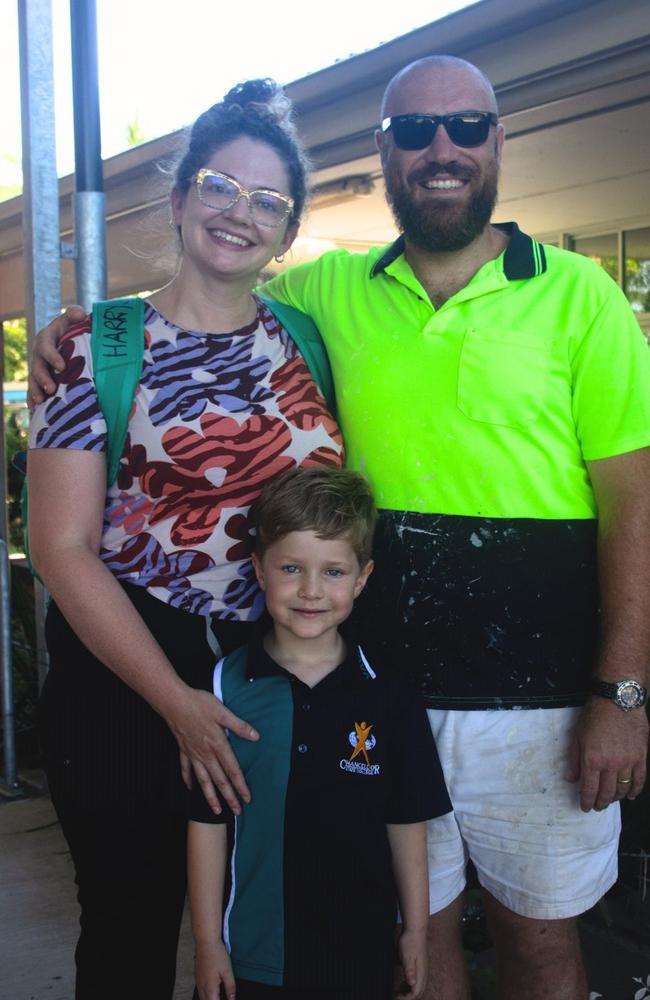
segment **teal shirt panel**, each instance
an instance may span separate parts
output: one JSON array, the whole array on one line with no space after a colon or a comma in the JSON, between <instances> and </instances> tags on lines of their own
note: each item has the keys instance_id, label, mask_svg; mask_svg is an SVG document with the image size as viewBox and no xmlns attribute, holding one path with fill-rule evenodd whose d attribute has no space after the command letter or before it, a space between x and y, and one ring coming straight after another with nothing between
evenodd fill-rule
<instances>
[{"instance_id":1,"label":"teal shirt panel","mask_svg":"<svg viewBox=\"0 0 650 1000\"><path fill-rule=\"evenodd\" d=\"M245 719L258 731L265 751L260 753L260 744L229 734L232 747L251 791L252 799L235 819L234 843L231 863L232 885L230 898L224 916L224 940L230 951L235 976L278 986L283 983L285 930L283 905L284 895L283 878L285 802L290 768L293 710L290 684L282 677L246 678L246 654L243 648L221 662L221 678L215 681L215 692L235 715Z\"/></svg>"}]
</instances>

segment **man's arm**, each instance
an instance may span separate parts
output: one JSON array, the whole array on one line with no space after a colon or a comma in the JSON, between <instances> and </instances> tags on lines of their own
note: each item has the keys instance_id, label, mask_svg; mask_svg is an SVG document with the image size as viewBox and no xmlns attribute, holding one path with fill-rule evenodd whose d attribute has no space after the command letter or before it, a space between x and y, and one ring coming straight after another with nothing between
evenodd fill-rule
<instances>
[{"instance_id":1,"label":"man's arm","mask_svg":"<svg viewBox=\"0 0 650 1000\"><path fill-rule=\"evenodd\" d=\"M609 458L588 462L587 466L598 508L598 558L600 599L602 612L601 631L595 677L611 683L634 678L647 687L650 656L650 447ZM606 808L611 802L624 797L636 798L645 783L648 740L648 722L645 709L639 708L626 712L607 699L593 694L586 704L577 726L568 778L580 782L580 798L583 811Z\"/></svg>"},{"instance_id":2,"label":"man's arm","mask_svg":"<svg viewBox=\"0 0 650 1000\"><path fill-rule=\"evenodd\" d=\"M402 921L402 928L398 943L405 979L410 989L408 994L402 995L404 1000L416 1000L422 996L427 979L426 942L429 904L426 835L426 824L422 822L406 824L387 824L387 830L392 853L393 868L397 889Z\"/></svg>"},{"instance_id":3,"label":"man's arm","mask_svg":"<svg viewBox=\"0 0 650 1000\"><path fill-rule=\"evenodd\" d=\"M190 821L188 828L188 884L191 912L191 920L195 946L195 979L200 1000L220 1000L220 988L222 984L227 1000L235 1000L236 987L230 959L222 939L222 905L227 849L227 829L225 824L208 824Z\"/></svg>"}]
</instances>

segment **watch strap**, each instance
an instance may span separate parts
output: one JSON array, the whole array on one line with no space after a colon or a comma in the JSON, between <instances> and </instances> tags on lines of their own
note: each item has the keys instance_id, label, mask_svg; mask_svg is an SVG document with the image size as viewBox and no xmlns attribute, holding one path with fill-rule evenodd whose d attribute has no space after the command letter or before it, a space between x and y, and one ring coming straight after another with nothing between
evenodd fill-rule
<instances>
[{"instance_id":1,"label":"watch strap","mask_svg":"<svg viewBox=\"0 0 650 1000\"><path fill-rule=\"evenodd\" d=\"M604 697L611 699L615 698L618 692L618 684L604 681L592 678L590 686L591 691Z\"/></svg>"}]
</instances>

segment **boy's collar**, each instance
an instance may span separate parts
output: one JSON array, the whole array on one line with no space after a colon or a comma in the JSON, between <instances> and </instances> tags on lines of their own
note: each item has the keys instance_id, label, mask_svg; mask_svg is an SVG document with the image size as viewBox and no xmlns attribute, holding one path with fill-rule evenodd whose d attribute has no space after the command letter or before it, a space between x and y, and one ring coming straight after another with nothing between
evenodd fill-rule
<instances>
[{"instance_id":1,"label":"boy's collar","mask_svg":"<svg viewBox=\"0 0 650 1000\"><path fill-rule=\"evenodd\" d=\"M361 681L374 680L376 675L366 658L361 647L355 642L346 638L347 652L344 660L320 681L316 686L320 688L324 685L328 687L335 684L353 681L357 679ZM246 670L246 680L252 680L274 676L285 676L299 683L303 682L277 663L268 653L264 647L263 638L260 637L250 642Z\"/></svg>"}]
</instances>

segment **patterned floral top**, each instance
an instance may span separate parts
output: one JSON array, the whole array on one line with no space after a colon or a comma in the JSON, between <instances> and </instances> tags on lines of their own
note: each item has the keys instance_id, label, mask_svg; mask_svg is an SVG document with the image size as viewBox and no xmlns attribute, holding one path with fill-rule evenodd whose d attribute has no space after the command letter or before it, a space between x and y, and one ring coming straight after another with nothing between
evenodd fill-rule
<instances>
[{"instance_id":1,"label":"patterned floral top","mask_svg":"<svg viewBox=\"0 0 650 1000\"><path fill-rule=\"evenodd\" d=\"M100 557L117 578L145 587L157 598L190 612L234 620L255 620L264 606L251 565L247 509L266 481L294 466L342 466L344 456L341 434L292 339L266 307L259 301L257 318L250 325L225 335L185 331L168 321L149 304L145 305L145 341L142 374L135 398L117 480L107 492ZM106 426L93 383L89 320L69 330L60 344L67 368L58 378L57 393L34 411L30 429L30 448L70 448L98 452L106 450Z\"/></svg>"}]
</instances>

